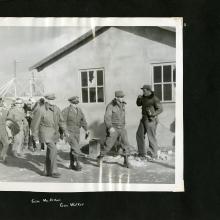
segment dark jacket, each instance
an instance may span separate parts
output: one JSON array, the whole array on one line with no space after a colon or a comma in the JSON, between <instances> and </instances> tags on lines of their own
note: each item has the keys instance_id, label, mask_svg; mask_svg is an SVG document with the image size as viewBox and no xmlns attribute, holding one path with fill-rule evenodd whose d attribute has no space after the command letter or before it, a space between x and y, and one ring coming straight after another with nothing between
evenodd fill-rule
<instances>
[{"instance_id":1,"label":"dark jacket","mask_svg":"<svg viewBox=\"0 0 220 220\"><path fill-rule=\"evenodd\" d=\"M112 127L120 129L125 127L125 102L121 103L117 102L116 99L114 99L107 105L105 114L104 119L105 124L108 130L109 129Z\"/></svg>"},{"instance_id":2,"label":"dark jacket","mask_svg":"<svg viewBox=\"0 0 220 220\"><path fill-rule=\"evenodd\" d=\"M162 106L160 102L159 98L156 97L152 91L152 94L149 96L144 96L138 97L136 102L137 106L142 106L142 115L145 116L150 117L154 117L158 115L163 111Z\"/></svg>"}]
</instances>

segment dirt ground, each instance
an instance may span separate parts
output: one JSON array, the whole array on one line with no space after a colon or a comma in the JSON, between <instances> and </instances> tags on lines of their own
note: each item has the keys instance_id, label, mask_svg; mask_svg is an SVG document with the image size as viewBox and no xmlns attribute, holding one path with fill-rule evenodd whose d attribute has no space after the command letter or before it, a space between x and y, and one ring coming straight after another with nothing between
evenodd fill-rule
<instances>
[{"instance_id":1,"label":"dirt ground","mask_svg":"<svg viewBox=\"0 0 220 220\"><path fill-rule=\"evenodd\" d=\"M46 151L37 151L33 152L25 149L23 158L15 158L9 155L7 158L7 164L0 163L0 182L59 182L72 183L70 182L79 183L96 183L100 182L105 183L146 183L150 184L154 183L163 184L173 184L175 180L175 154L169 155L167 160L159 160L152 162L148 162L132 155L128 158L133 168L128 169L122 166L123 162L123 158L120 156L108 156L105 158L101 170L97 165L95 158L80 158L83 168L81 172L74 171L69 169L69 148L66 144L65 146L58 146L58 155L57 159L58 165L58 169L61 174L61 178L54 178L42 176L41 174L44 169L44 164Z\"/></svg>"}]
</instances>

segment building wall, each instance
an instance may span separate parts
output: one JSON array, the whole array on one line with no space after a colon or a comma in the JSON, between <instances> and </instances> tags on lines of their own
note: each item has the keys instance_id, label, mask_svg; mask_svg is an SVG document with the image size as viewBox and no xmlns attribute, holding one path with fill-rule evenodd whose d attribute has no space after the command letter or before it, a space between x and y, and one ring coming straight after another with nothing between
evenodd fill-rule
<instances>
[{"instance_id":1,"label":"building wall","mask_svg":"<svg viewBox=\"0 0 220 220\"><path fill-rule=\"evenodd\" d=\"M105 107L114 97L114 91L120 89L124 91L126 95L125 99L127 103L126 114L128 134L131 145L136 146L136 132L141 116L141 109L136 106L136 99L139 94L142 94L141 88L143 84L152 84L151 69L151 63L160 62L168 62L175 61L175 48L136 35L116 28L110 28L110 29L70 54L67 55L53 64L49 66L39 73L45 76L44 78L45 88L47 92L55 92L57 95L57 104L62 108L69 104L67 98L74 95L81 96L80 83L80 78L79 69L99 68L103 67L105 72L105 103L92 104L82 103L80 105L84 111L93 137L105 137L105 131L103 121ZM175 103L163 103L164 111L160 116L160 122L158 125L158 141L161 146L171 146L173 141L174 135L170 128L170 124L174 121Z\"/></svg>"}]
</instances>

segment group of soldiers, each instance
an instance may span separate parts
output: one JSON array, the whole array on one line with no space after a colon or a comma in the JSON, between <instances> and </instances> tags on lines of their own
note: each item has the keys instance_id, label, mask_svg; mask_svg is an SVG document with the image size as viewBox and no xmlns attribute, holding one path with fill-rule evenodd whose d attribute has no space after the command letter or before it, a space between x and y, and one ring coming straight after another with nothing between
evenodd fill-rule
<instances>
[{"instance_id":1,"label":"group of soldiers","mask_svg":"<svg viewBox=\"0 0 220 220\"><path fill-rule=\"evenodd\" d=\"M35 149L37 145L42 147L46 146L46 153L45 168L42 175L56 178L60 177L57 167L57 149L56 145L60 139L64 139L70 144L70 153L69 151L70 164L69 168L76 171L82 170L82 166L79 160L80 129L83 128L85 132L85 137L88 138L89 134L87 122L83 113L82 109L78 106L80 97L74 96L68 99L70 104L61 111L54 103L55 94L47 94L36 102L34 106L23 103L21 99L17 99L12 107L8 110L4 108L3 99L0 100L0 141L2 148L0 156L0 160L5 163L9 145L11 145L12 154L16 157L20 156L23 149L29 146L29 149ZM144 94L137 96L136 105L142 107L142 117L136 135L139 156L143 159L153 160L157 159L158 147L156 137L156 129L158 121L157 117L162 111L162 107L160 101L153 92L150 85L145 85L141 88ZM115 98L107 105L104 118L106 129L106 139L104 145L101 149L97 159L97 165L101 167L104 158L119 139L122 148L121 155L124 159L123 165L127 168L131 167L128 157L129 155L128 149L129 143L126 129L125 116L125 109L126 103L124 100L125 93L120 90L115 92ZM145 135L147 134L149 142L149 150L146 150L145 143Z\"/></svg>"}]
</instances>

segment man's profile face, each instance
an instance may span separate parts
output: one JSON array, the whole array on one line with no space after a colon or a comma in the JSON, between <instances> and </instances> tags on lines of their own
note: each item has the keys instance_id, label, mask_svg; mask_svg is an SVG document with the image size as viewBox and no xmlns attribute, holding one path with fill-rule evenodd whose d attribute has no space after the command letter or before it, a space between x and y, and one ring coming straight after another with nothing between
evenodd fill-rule
<instances>
[{"instance_id":1,"label":"man's profile face","mask_svg":"<svg viewBox=\"0 0 220 220\"><path fill-rule=\"evenodd\" d=\"M16 106L18 108L22 108L23 107L23 103L17 103Z\"/></svg>"},{"instance_id":2,"label":"man's profile face","mask_svg":"<svg viewBox=\"0 0 220 220\"><path fill-rule=\"evenodd\" d=\"M71 103L77 105L79 102L79 98L77 98Z\"/></svg>"},{"instance_id":3,"label":"man's profile face","mask_svg":"<svg viewBox=\"0 0 220 220\"><path fill-rule=\"evenodd\" d=\"M151 91L147 89L143 89L143 94L144 96L148 96L151 95L152 92Z\"/></svg>"}]
</instances>

